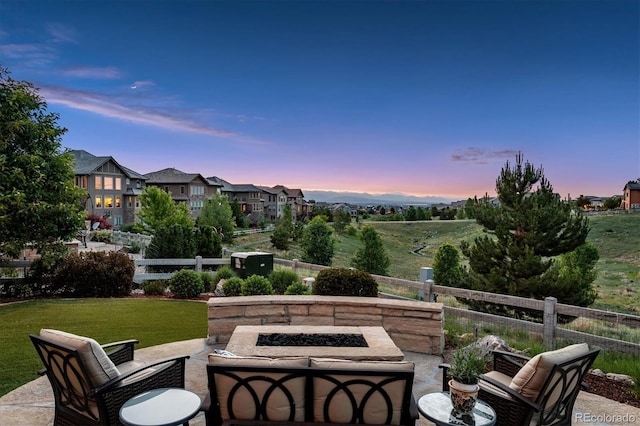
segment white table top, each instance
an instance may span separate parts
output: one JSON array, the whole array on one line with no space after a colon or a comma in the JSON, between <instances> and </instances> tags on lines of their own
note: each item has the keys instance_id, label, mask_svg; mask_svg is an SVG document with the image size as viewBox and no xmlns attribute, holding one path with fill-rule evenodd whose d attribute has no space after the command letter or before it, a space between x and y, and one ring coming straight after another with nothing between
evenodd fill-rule
<instances>
[{"instance_id":1,"label":"white table top","mask_svg":"<svg viewBox=\"0 0 640 426\"><path fill-rule=\"evenodd\" d=\"M126 402L120 409L120 420L125 424L132 426L164 426L179 425L186 422L197 414L201 405L201 401L199 396L193 392L178 388L160 388L137 395Z\"/></svg>"}]
</instances>

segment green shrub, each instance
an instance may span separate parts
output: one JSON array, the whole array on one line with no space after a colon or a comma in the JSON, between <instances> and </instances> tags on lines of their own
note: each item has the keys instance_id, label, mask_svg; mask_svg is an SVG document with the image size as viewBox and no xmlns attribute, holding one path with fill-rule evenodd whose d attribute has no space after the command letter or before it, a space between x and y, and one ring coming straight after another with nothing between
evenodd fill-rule
<instances>
[{"instance_id":1,"label":"green shrub","mask_svg":"<svg viewBox=\"0 0 640 426\"><path fill-rule=\"evenodd\" d=\"M222 286L222 288L224 295L229 297L240 296L242 293L242 287L244 280L239 277L235 276L230 278L226 279Z\"/></svg>"},{"instance_id":2,"label":"green shrub","mask_svg":"<svg viewBox=\"0 0 640 426\"><path fill-rule=\"evenodd\" d=\"M174 274L173 276L169 281L169 288L175 297L184 299L189 298L196 297L204 291L202 279L199 273L195 271L186 269L182 269Z\"/></svg>"},{"instance_id":3,"label":"green shrub","mask_svg":"<svg viewBox=\"0 0 640 426\"><path fill-rule=\"evenodd\" d=\"M347 296L378 297L378 286L376 281L369 273L353 269L339 268L329 268L319 272L313 284L313 294L320 295Z\"/></svg>"},{"instance_id":4,"label":"green shrub","mask_svg":"<svg viewBox=\"0 0 640 426\"><path fill-rule=\"evenodd\" d=\"M106 230L97 230L91 232L91 241L97 242L101 242L110 243L112 234L110 231Z\"/></svg>"},{"instance_id":5,"label":"green shrub","mask_svg":"<svg viewBox=\"0 0 640 426\"><path fill-rule=\"evenodd\" d=\"M269 295L273 294L273 288L270 281L267 278L260 275L252 275L243 282L241 289L242 296L259 295Z\"/></svg>"},{"instance_id":6,"label":"green shrub","mask_svg":"<svg viewBox=\"0 0 640 426\"><path fill-rule=\"evenodd\" d=\"M142 283L142 288L144 291L145 295L164 295L165 291L167 287L167 280L147 280Z\"/></svg>"},{"instance_id":7,"label":"green shrub","mask_svg":"<svg viewBox=\"0 0 640 426\"><path fill-rule=\"evenodd\" d=\"M355 236L358 234L358 230L352 225L347 225L344 229L343 234L350 236Z\"/></svg>"},{"instance_id":8,"label":"green shrub","mask_svg":"<svg viewBox=\"0 0 640 426\"><path fill-rule=\"evenodd\" d=\"M222 279L226 280L233 277L235 277L238 275L236 273L230 265L221 265L216 271L213 277L214 288L221 279Z\"/></svg>"},{"instance_id":9,"label":"green shrub","mask_svg":"<svg viewBox=\"0 0 640 426\"><path fill-rule=\"evenodd\" d=\"M135 270L134 262L127 254L115 252L84 252L82 253L72 253L59 260L54 267L49 281L51 294L57 294L65 296L82 297L120 297L129 295L133 287L133 277Z\"/></svg>"},{"instance_id":10,"label":"green shrub","mask_svg":"<svg viewBox=\"0 0 640 426\"><path fill-rule=\"evenodd\" d=\"M217 282L216 281L214 285L214 275L209 272L205 271L201 271L200 275L203 285L203 291L214 291L215 289L215 284L217 284Z\"/></svg>"},{"instance_id":11,"label":"green shrub","mask_svg":"<svg viewBox=\"0 0 640 426\"><path fill-rule=\"evenodd\" d=\"M140 244L136 242L132 242L129 248L129 252L132 253L136 254L140 253L142 248Z\"/></svg>"},{"instance_id":12,"label":"green shrub","mask_svg":"<svg viewBox=\"0 0 640 426\"><path fill-rule=\"evenodd\" d=\"M286 295L307 295L311 293L307 286L304 283L298 282L295 283L288 286L284 293Z\"/></svg>"},{"instance_id":13,"label":"green shrub","mask_svg":"<svg viewBox=\"0 0 640 426\"><path fill-rule=\"evenodd\" d=\"M272 286L273 290L275 294L285 294L285 292L290 285L301 282L300 277L294 271L287 269L280 270L275 270L271 272L268 278Z\"/></svg>"}]
</instances>

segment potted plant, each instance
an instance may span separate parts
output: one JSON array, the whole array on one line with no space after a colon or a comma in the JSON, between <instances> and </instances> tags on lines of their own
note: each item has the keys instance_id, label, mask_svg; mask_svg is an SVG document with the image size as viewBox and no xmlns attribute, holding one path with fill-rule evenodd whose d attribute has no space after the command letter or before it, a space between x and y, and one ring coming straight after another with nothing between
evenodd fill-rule
<instances>
[{"instance_id":1,"label":"potted plant","mask_svg":"<svg viewBox=\"0 0 640 426\"><path fill-rule=\"evenodd\" d=\"M488 357L478 345L470 345L457 350L453 353L448 371L450 378L449 382L450 394L454 411L460 414L467 414L471 412L476 403L479 388L478 384L479 376L485 372Z\"/></svg>"}]
</instances>

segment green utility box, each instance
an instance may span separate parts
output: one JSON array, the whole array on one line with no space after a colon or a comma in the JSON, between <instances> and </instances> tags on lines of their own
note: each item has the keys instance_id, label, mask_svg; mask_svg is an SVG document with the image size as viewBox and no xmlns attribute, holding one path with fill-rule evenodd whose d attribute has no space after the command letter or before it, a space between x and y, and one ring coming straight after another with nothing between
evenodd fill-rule
<instances>
[{"instance_id":1,"label":"green utility box","mask_svg":"<svg viewBox=\"0 0 640 426\"><path fill-rule=\"evenodd\" d=\"M231 266L238 276L244 279L252 275L260 275L266 277L268 277L273 270L273 254L261 252L236 252L231 255Z\"/></svg>"}]
</instances>

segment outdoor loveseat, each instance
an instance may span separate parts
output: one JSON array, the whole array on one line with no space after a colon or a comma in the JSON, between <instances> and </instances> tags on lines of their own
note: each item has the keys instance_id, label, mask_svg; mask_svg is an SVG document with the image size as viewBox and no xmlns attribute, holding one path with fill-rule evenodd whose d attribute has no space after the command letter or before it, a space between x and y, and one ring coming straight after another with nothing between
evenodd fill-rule
<instances>
[{"instance_id":1,"label":"outdoor loveseat","mask_svg":"<svg viewBox=\"0 0 640 426\"><path fill-rule=\"evenodd\" d=\"M42 329L39 336L31 334L30 337L45 367L39 374L46 374L52 387L55 400L55 414L54 425L120 425L119 410L127 400L143 392L164 387L184 388L185 360L190 357L185 356L164 360L150 364L134 361L134 345L139 341L131 340L117 342L101 346L93 339L56 330Z\"/></svg>"},{"instance_id":2,"label":"outdoor loveseat","mask_svg":"<svg viewBox=\"0 0 640 426\"><path fill-rule=\"evenodd\" d=\"M493 370L481 376L479 398L488 403L497 412L497 426L530 425L570 425L574 404L585 376L599 353L599 349L590 350L586 342L568 346L558 350L541 353L532 358L508 352L493 351ZM443 376L443 389L448 390L446 367Z\"/></svg>"},{"instance_id":3,"label":"outdoor loveseat","mask_svg":"<svg viewBox=\"0 0 640 426\"><path fill-rule=\"evenodd\" d=\"M207 425L226 425L260 424L285 425L308 424L359 424L415 425L418 414L412 392L414 373L414 363L404 361L357 361L301 357L274 359L259 357L241 357L210 354L207 367L209 392L203 404Z\"/></svg>"}]
</instances>

